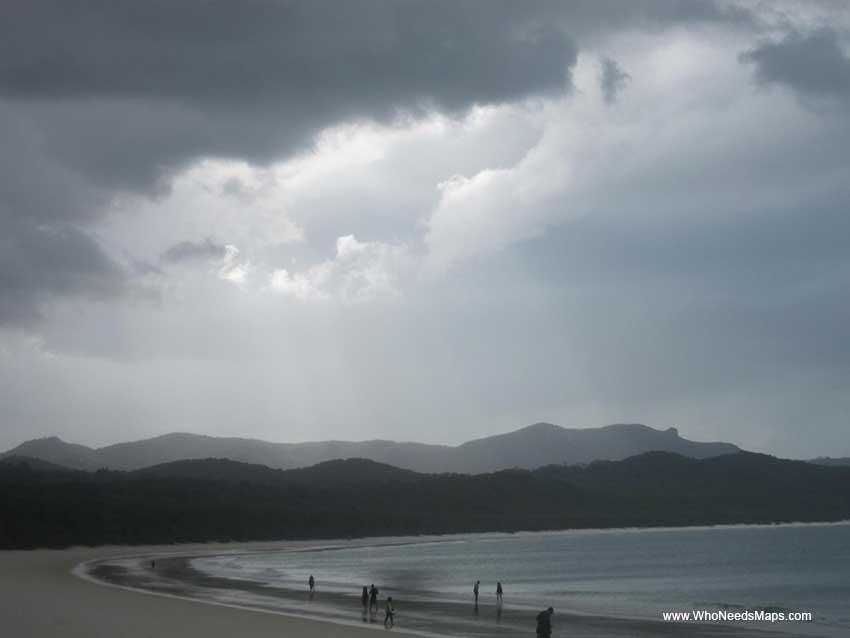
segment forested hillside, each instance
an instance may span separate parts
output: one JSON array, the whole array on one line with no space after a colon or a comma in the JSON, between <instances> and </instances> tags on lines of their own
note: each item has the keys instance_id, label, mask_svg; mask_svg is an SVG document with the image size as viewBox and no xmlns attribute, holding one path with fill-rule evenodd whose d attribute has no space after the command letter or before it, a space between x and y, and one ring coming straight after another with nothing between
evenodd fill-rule
<instances>
[{"instance_id":1,"label":"forested hillside","mask_svg":"<svg viewBox=\"0 0 850 638\"><path fill-rule=\"evenodd\" d=\"M850 518L850 468L820 466L743 452L699 461L670 453L649 453L621 461L593 463L587 466L550 466L533 471L510 470L478 475L417 473L361 459L333 461L298 470L279 470L218 459L176 462L132 472L99 471L91 473L30 466L24 459L0 463L0 548L59 547L73 545L122 544L266 540L277 539L639 526L666 526L794 521L832 521Z\"/></svg>"}]
</instances>

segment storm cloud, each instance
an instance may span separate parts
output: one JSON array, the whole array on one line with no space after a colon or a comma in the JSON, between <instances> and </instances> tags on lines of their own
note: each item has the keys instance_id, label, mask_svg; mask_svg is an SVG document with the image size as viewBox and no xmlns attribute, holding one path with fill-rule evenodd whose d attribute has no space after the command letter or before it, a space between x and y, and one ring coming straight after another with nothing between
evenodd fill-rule
<instances>
[{"instance_id":1,"label":"storm cloud","mask_svg":"<svg viewBox=\"0 0 850 638\"><path fill-rule=\"evenodd\" d=\"M5 6L0 33L0 403L4 407L3 447L42 433L96 445L175 430L290 440L385 438L455 443L541 420L575 426L634 420L679 429L688 438L728 440L748 448L793 456L845 453L850 341L847 297L850 122L846 119L849 17L830 3L784 3L781 8L728 1L542 2L116 2L74 3L35 1Z\"/></svg>"},{"instance_id":2,"label":"storm cloud","mask_svg":"<svg viewBox=\"0 0 850 638\"><path fill-rule=\"evenodd\" d=\"M622 70L616 61L605 57L602 61L602 65L600 77L600 83L605 101L610 104L616 101L617 95L620 91L626 87L631 77L628 73Z\"/></svg>"},{"instance_id":3,"label":"storm cloud","mask_svg":"<svg viewBox=\"0 0 850 638\"><path fill-rule=\"evenodd\" d=\"M168 170L200 155L236 156L264 162L306 146L318 130L338 122L363 118L388 121L434 109L457 112L476 104L495 103L569 89L569 69L576 60L576 46L564 32L547 26L537 10L505 2L484 9L477 3L432 2L378 3L291 2L205 3L164 3L102 2L72 8L64 2L15 3L7 14L0 53L0 96L28 104L36 113L52 151L94 180L131 188L149 188Z\"/></svg>"},{"instance_id":4,"label":"storm cloud","mask_svg":"<svg viewBox=\"0 0 850 638\"><path fill-rule=\"evenodd\" d=\"M767 40L740 55L742 62L754 65L757 79L762 83L785 85L804 94L825 97L839 97L843 99L850 97L850 59L841 45L839 34L832 28L825 27L808 33L792 32L777 40Z\"/></svg>"},{"instance_id":5,"label":"storm cloud","mask_svg":"<svg viewBox=\"0 0 850 638\"><path fill-rule=\"evenodd\" d=\"M112 297L121 293L126 277L124 270L105 254L101 247L89 236L71 227L35 227L29 224L7 224L4 229L6 233L0 239L0 323L7 322L23 327L41 317L40 304L46 301L43 295L56 295L62 297L85 297L94 299Z\"/></svg>"},{"instance_id":6,"label":"storm cloud","mask_svg":"<svg viewBox=\"0 0 850 638\"><path fill-rule=\"evenodd\" d=\"M180 167L203 156L238 157L253 162L267 162L305 149L319 131L338 122L365 119L390 122L434 110L460 112L476 104L497 103L570 89L569 71L576 58L576 46L564 32L547 27L537 10L525 11L506 3L481 12L479 4L430 3L368 4L297 2L204 3L163 3L101 2L73 6L63 2L37 1L8 5L0 29L0 110L5 131L1 163L8 166L0 196L0 230L12 242L27 242L45 232L44 225L90 224L108 209L109 202L129 191L157 197L169 190L168 176ZM15 300L1 318L35 313L36 300L59 290L98 293L120 265L103 256L93 261L96 241L90 238L88 248L70 242L65 251L87 251L77 257L87 267L74 275L75 287L49 285L50 278L29 275L51 266L37 262L38 252L16 251L14 272L6 275L6 289L15 289ZM55 277L71 277L76 263L71 259ZM53 228L52 241L65 235ZM80 226L77 237L89 231Z\"/></svg>"},{"instance_id":7,"label":"storm cloud","mask_svg":"<svg viewBox=\"0 0 850 638\"><path fill-rule=\"evenodd\" d=\"M186 240L173 245L162 253L161 259L166 262L175 263L187 261L208 260L208 259L219 260L224 258L227 253L226 246L219 244L208 238L207 240L195 242Z\"/></svg>"}]
</instances>

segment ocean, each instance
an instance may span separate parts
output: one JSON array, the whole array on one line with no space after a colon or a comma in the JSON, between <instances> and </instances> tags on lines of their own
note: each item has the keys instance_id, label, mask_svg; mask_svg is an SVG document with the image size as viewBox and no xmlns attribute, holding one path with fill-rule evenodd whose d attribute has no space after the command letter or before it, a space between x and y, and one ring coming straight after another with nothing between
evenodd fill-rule
<instances>
[{"instance_id":1,"label":"ocean","mask_svg":"<svg viewBox=\"0 0 850 638\"><path fill-rule=\"evenodd\" d=\"M357 610L362 585L376 584L383 600L389 594L403 611L405 601L471 606L473 582L481 580L481 608L494 606L496 582L503 582L505 609L538 610L552 605L558 612L659 621L663 611L726 611L811 612L814 621L779 623L741 622L721 624L748 629L763 628L804 636L850 636L850 524L826 524L625 530L606 530L470 535L407 544L291 552L257 553L194 558L191 567L207 575L262 584L265 588L305 592L309 575L316 577L317 597L333 593L332 599Z\"/></svg>"}]
</instances>

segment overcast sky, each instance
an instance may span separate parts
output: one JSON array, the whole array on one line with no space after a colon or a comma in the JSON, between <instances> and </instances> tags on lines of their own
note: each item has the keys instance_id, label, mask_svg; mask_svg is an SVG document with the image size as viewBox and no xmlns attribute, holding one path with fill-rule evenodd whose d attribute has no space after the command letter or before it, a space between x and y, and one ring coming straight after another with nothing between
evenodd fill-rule
<instances>
[{"instance_id":1,"label":"overcast sky","mask_svg":"<svg viewBox=\"0 0 850 638\"><path fill-rule=\"evenodd\" d=\"M782 456L850 455L850 9L845 2L563 1L179 2L10 0L0 13L0 449L46 434L95 446L177 430L287 441L384 438L452 444L545 420L573 428L638 421L700 440L724 440Z\"/></svg>"}]
</instances>

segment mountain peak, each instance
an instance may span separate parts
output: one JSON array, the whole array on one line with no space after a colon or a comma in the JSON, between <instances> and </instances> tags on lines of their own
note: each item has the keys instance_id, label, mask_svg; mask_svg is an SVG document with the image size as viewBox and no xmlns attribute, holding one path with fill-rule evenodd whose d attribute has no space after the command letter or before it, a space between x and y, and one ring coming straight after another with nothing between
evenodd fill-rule
<instances>
[{"instance_id":1,"label":"mountain peak","mask_svg":"<svg viewBox=\"0 0 850 638\"><path fill-rule=\"evenodd\" d=\"M53 444L68 445L68 443L59 437L55 435L49 435L28 440L23 443L18 447L39 445L46 444Z\"/></svg>"},{"instance_id":2,"label":"mountain peak","mask_svg":"<svg viewBox=\"0 0 850 638\"><path fill-rule=\"evenodd\" d=\"M562 431L566 429L560 426L547 422L538 422L533 424L532 424L515 431L516 432L531 432L554 431Z\"/></svg>"},{"instance_id":3,"label":"mountain peak","mask_svg":"<svg viewBox=\"0 0 850 638\"><path fill-rule=\"evenodd\" d=\"M47 436L26 441L18 446L0 455L1 457L16 456L31 457L69 468L90 470L97 469L94 449L85 446L67 442L56 436Z\"/></svg>"}]
</instances>

